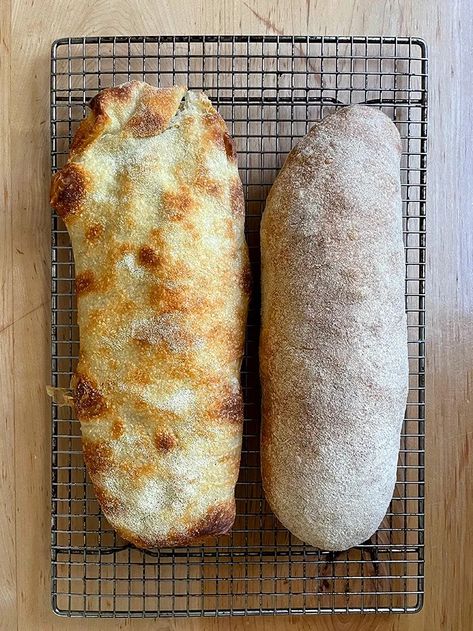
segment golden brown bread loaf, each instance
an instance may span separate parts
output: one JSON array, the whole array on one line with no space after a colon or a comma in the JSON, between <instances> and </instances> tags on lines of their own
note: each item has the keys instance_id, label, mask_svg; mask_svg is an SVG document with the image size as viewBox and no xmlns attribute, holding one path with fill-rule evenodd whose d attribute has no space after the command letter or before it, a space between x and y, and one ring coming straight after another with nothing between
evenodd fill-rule
<instances>
[{"instance_id":1,"label":"golden brown bread loaf","mask_svg":"<svg viewBox=\"0 0 473 631\"><path fill-rule=\"evenodd\" d=\"M191 544L205 536L226 533L232 526L235 514L234 489L238 474L242 436L243 408L239 379L249 292L249 265L244 233L244 203L234 148L224 122L205 96L179 87L159 89L138 81L101 91L91 102L91 112L75 135L68 162L54 178L50 203L65 220L74 251L80 335L80 356L73 384L76 413L81 423L85 461L104 515L121 536L137 545L147 547Z\"/></svg>"},{"instance_id":2,"label":"golden brown bread loaf","mask_svg":"<svg viewBox=\"0 0 473 631\"><path fill-rule=\"evenodd\" d=\"M360 105L340 110L313 127L289 155L270 192L261 224L262 286L262 327L260 345L260 364L262 387L262 473L265 495L280 522L303 541L323 549L339 551L364 542L376 531L388 508L394 488L401 429L408 387L407 336L404 297L404 260L400 182L400 137L393 122L378 110Z\"/></svg>"}]
</instances>

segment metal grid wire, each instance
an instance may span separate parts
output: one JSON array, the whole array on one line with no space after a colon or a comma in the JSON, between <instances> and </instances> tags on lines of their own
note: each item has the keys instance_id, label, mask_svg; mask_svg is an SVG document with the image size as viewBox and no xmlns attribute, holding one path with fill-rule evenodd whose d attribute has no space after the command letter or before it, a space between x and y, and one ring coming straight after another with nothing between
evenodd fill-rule
<instances>
[{"instance_id":1,"label":"metal grid wire","mask_svg":"<svg viewBox=\"0 0 473 631\"><path fill-rule=\"evenodd\" d=\"M340 612L414 612L422 606L423 583L424 467L424 322L427 62L425 45L420 39L367 37L211 36L161 37L104 37L60 39L52 45L51 93L52 171L64 165L72 135L87 111L86 104L99 89L131 79L143 79L155 85L187 84L192 89L205 90L226 121L237 146L246 202L246 227L255 281L242 374L245 399L245 424L241 472L236 492L238 515L232 533L200 546L142 552L118 538L103 517L83 465L79 424L69 409L52 406L52 601L55 612L71 616L181 616ZM269 188L293 143L315 122L343 105L364 102L380 108L395 120L404 142L401 165L406 265L406 302L409 332L410 389L402 438L395 494L388 513L377 533L362 546L333 555L302 544L279 524L264 501L259 474L259 396L257 355L258 317L259 222ZM68 236L62 221L54 215L52 221L52 383L58 387L68 387L78 354L73 258Z\"/></svg>"}]
</instances>

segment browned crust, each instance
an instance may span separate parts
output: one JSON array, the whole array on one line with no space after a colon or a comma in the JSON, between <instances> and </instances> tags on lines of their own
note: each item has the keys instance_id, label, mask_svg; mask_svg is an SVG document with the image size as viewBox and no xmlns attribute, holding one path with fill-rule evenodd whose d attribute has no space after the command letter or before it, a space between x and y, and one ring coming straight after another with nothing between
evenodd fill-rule
<instances>
[{"instance_id":1,"label":"browned crust","mask_svg":"<svg viewBox=\"0 0 473 631\"><path fill-rule=\"evenodd\" d=\"M126 529L116 528L121 537L138 547L147 549L180 546L196 545L200 544L209 538L226 534L232 527L235 519L236 511L234 499L227 502L223 502L211 508L202 519L198 521L184 533L179 533L176 531L170 531L169 536L162 539L146 539L136 536Z\"/></svg>"},{"instance_id":2,"label":"browned crust","mask_svg":"<svg viewBox=\"0 0 473 631\"><path fill-rule=\"evenodd\" d=\"M111 448L106 443L90 441L84 438L83 441L83 450L84 460L87 466L89 473L92 477L97 474L109 471L113 466L113 453Z\"/></svg>"},{"instance_id":3,"label":"browned crust","mask_svg":"<svg viewBox=\"0 0 473 631\"><path fill-rule=\"evenodd\" d=\"M250 265L248 261L242 272L240 282L242 288L246 295L250 296L252 288L252 276L251 269Z\"/></svg>"},{"instance_id":4,"label":"browned crust","mask_svg":"<svg viewBox=\"0 0 473 631\"><path fill-rule=\"evenodd\" d=\"M177 440L174 434L168 431L164 430L159 430L155 432L154 442L156 447L158 451L162 453L166 453L174 448L177 444Z\"/></svg>"},{"instance_id":5,"label":"browned crust","mask_svg":"<svg viewBox=\"0 0 473 631\"><path fill-rule=\"evenodd\" d=\"M235 162L237 159L237 155L234 141L228 133L225 122L218 112L214 111L214 112L206 114L203 119L203 123L206 128L206 132L205 137L211 144L215 144L225 151L226 154L229 161Z\"/></svg>"},{"instance_id":6,"label":"browned crust","mask_svg":"<svg viewBox=\"0 0 473 631\"><path fill-rule=\"evenodd\" d=\"M115 496L113 496L103 489L94 484L94 489L96 497L102 509L107 518L112 521L116 517L123 511L124 507L123 503L120 499Z\"/></svg>"},{"instance_id":7,"label":"browned crust","mask_svg":"<svg viewBox=\"0 0 473 631\"><path fill-rule=\"evenodd\" d=\"M74 394L74 402L77 415L80 421L85 421L90 420L101 415L107 410L108 406L104 397L98 388L97 385L83 375L77 374L75 380L76 382Z\"/></svg>"},{"instance_id":8,"label":"browned crust","mask_svg":"<svg viewBox=\"0 0 473 631\"><path fill-rule=\"evenodd\" d=\"M109 116L104 113L98 115L94 112L92 112L83 120L75 134L71 146L71 155L80 153L96 140L104 131L109 124L110 120Z\"/></svg>"},{"instance_id":9,"label":"browned crust","mask_svg":"<svg viewBox=\"0 0 473 631\"><path fill-rule=\"evenodd\" d=\"M147 385L152 383L152 377L150 371L145 368L141 366L134 366L127 372L127 379L129 379L131 383L142 385Z\"/></svg>"},{"instance_id":10,"label":"browned crust","mask_svg":"<svg viewBox=\"0 0 473 631\"><path fill-rule=\"evenodd\" d=\"M185 88L181 86L175 86L171 88L156 88L147 84L136 81L132 81L122 85L104 89L93 98L89 104L91 111L89 115L81 124L74 137L71 147L71 153L76 154L81 152L102 134L110 124L110 112L112 108L123 107L127 101L131 101L137 92L141 91L141 97L137 109L129 119L124 128L131 136L142 138L157 135L167 128L171 119L174 115L185 92Z\"/></svg>"},{"instance_id":11,"label":"browned crust","mask_svg":"<svg viewBox=\"0 0 473 631\"><path fill-rule=\"evenodd\" d=\"M66 219L69 215L73 215L79 212L90 187L90 176L80 164L72 163L68 163L54 176L51 184L50 201L51 205L62 218Z\"/></svg>"},{"instance_id":12,"label":"browned crust","mask_svg":"<svg viewBox=\"0 0 473 631\"><path fill-rule=\"evenodd\" d=\"M181 310L182 312L185 308L185 304L182 298L182 290L174 288L169 288L161 284L158 284L150 288L149 297L149 302L151 306L155 307L158 312L163 312L163 313Z\"/></svg>"},{"instance_id":13,"label":"browned crust","mask_svg":"<svg viewBox=\"0 0 473 631\"><path fill-rule=\"evenodd\" d=\"M124 132L132 136L140 138L157 135L167 128L171 119L177 111L186 89L180 85L169 88L157 88L138 81L132 81L119 86L104 89L92 99L89 105L91 111L89 115L80 125L71 144L71 150L68 163L53 178L50 197L51 206L64 218L79 211L86 193L90 186L90 177L79 164L70 161L79 155L109 127L111 122L110 112L115 108L119 110L139 93L137 109L124 126Z\"/></svg>"},{"instance_id":14,"label":"browned crust","mask_svg":"<svg viewBox=\"0 0 473 631\"><path fill-rule=\"evenodd\" d=\"M159 265L160 259L157 252L152 248L148 246L142 246L138 252L138 262L143 266L151 269L155 268Z\"/></svg>"},{"instance_id":15,"label":"browned crust","mask_svg":"<svg viewBox=\"0 0 473 631\"><path fill-rule=\"evenodd\" d=\"M260 437L261 476L262 478L262 483L266 498L269 502L268 498L270 489L270 484L266 484L267 480L271 480L272 476L272 464L271 460L267 455L267 449L271 439L271 432L268 423L264 422L261 424ZM271 393L266 391L261 400L261 418L266 419L271 418L273 414L274 408L271 398ZM260 359L260 367L261 375L263 375L263 366ZM261 345L265 343L260 340Z\"/></svg>"},{"instance_id":16,"label":"browned crust","mask_svg":"<svg viewBox=\"0 0 473 631\"><path fill-rule=\"evenodd\" d=\"M224 301L171 285L174 279L189 276L192 263L165 259L166 231L151 228L150 239L131 244L113 242L113 221L104 220L100 203L91 194L100 183L94 172L87 173L81 163L83 150L95 151L94 141L110 130L110 147L119 146L124 137L144 138L159 133L168 127L184 92L184 87L161 90L140 83L132 82L123 86L104 90L90 102L91 111L74 138L69 161L53 184L51 201L63 217L72 217L68 227L81 247L75 254L91 258L78 259L77 296L83 296L93 291L98 295L85 297L78 303L87 317L80 333L85 335L121 326L109 314L120 316L135 307L123 291L112 309L97 308L101 296L116 280L108 271L117 259L130 252L136 262L154 273L146 272L144 301L152 304L157 318L170 312L191 312L196 319L212 309L220 310ZM143 412L132 400L130 416L120 408L126 396L115 391L112 383L113 373L120 361L109 347L94 348L95 360L91 361L91 352L82 351L75 386L74 402L78 420L95 422L82 428L84 436L84 457L95 488L96 495L105 515L120 533L120 522L134 531L134 523L127 514L126 494L138 489L143 480L159 475L171 476L172 469L163 463L172 461L174 448L186 449L178 429L183 420L171 412L160 414L145 401L138 401L146 408L147 431L138 431L136 454L150 453L154 462L148 463L146 458L123 457L122 447L129 432L134 441L133 411ZM230 176L221 179L205 166L207 153L216 148L225 164L224 151L229 161L236 159L234 147L222 119L203 96L202 103L209 114L208 127L211 144L207 137L180 184L175 187L159 209L176 221L183 220L183 228L198 239L199 233L193 223L192 211L203 203L202 196L217 197L228 215ZM142 539L124 531L123 537L143 547L187 545L227 532L232 526L235 516L235 501L221 501L228 496L225 489L214 508L199 508L198 515L206 514L202 519L193 518L195 505L163 530L137 529ZM165 341L139 336L136 369L127 371L130 384L145 384L155 377L151 369L170 358ZM237 435L243 418L241 395L216 379L221 395L211 402L213 421L235 425L227 430L231 436ZM191 356L183 369L174 359L167 368L170 378L182 379L183 373L200 384L205 377L205 369ZM239 333L224 330L224 336L229 339L229 361L241 356L245 305L234 315L239 321ZM190 144L194 138L202 139L201 116L195 117L191 115L179 118L188 133L183 139ZM228 464L220 484L233 484L239 461L232 449L217 459ZM222 284L233 283L244 288L248 283L248 275L238 271L223 269ZM234 223L231 234L235 255L241 242L242 222L227 218ZM113 476L125 481L125 489L116 496L106 489ZM98 257L101 239L106 229L108 238L104 256ZM110 373L94 372L96 361L105 361ZM232 188L237 210L241 185ZM138 165L135 171L122 175L124 179L140 175ZM131 230L132 217L125 217L124 227ZM205 436L205 418L196 431ZM127 182L118 181L119 191L126 192ZM162 540L153 540L158 532L165 533ZM72 215L84 212L73 225ZM190 346L190 340L183 338L183 348ZM222 355L228 350L222 346Z\"/></svg>"},{"instance_id":17,"label":"browned crust","mask_svg":"<svg viewBox=\"0 0 473 631\"><path fill-rule=\"evenodd\" d=\"M129 120L125 128L133 136L137 138L145 138L159 134L167 128L171 119L177 111L180 101L184 93L184 88L177 87L157 89L145 84L137 111Z\"/></svg>"},{"instance_id":18,"label":"browned crust","mask_svg":"<svg viewBox=\"0 0 473 631\"><path fill-rule=\"evenodd\" d=\"M218 417L223 422L235 424L241 424L243 421L243 399L241 391L237 392L229 392L220 405Z\"/></svg>"},{"instance_id":19,"label":"browned crust","mask_svg":"<svg viewBox=\"0 0 473 631\"><path fill-rule=\"evenodd\" d=\"M237 216L244 216L245 210L243 191L241 180L240 180L239 176L233 180L230 190L230 195L231 209L233 214Z\"/></svg>"},{"instance_id":20,"label":"browned crust","mask_svg":"<svg viewBox=\"0 0 473 631\"><path fill-rule=\"evenodd\" d=\"M117 440L123 435L125 427L123 421L119 418L118 418L113 421L112 427L111 436L113 440Z\"/></svg>"},{"instance_id":21,"label":"browned crust","mask_svg":"<svg viewBox=\"0 0 473 631\"><path fill-rule=\"evenodd\" d=\"M91 291L94 287L95 279L94 274L92 270L86 270L76 275L75 283L77 296L80 296L86 293Z\"/></svg>"},{"instance_id":22,"label":"browned crust","mask_svg":"<svg viewBox=\"0 0 473 631\"><path fill-rule=\"evenodd\" d=\"M134 88L138 86L138 82L130 82L122 85L104 89L91 99L89 106L91 112L87 118L81 123L75 135L71 145L71 155L80 153L103 133L110 123L110 118L108 114L108 109L114 104L126 101L132 98Z\"/></svg>"},{"instance_id":23,"label":"browned crust","mask_svg":"<svg viewBox=\"0 0 473 631\"><path fill-rule=\"evenodd\" d=\"M85 235L86 240L90 243L94 243L100 239L104 232L104 225L97 223L90 225L86 230Z\"/></svg>"},{"instance_id":24,"label":"browned crust","mask_svg":"<svg viewBox=\"0 0 473 631\"><path fill-rule=\"evenodd\" d=\"M203 167L201 167L197 170L193 186L197 189L202 193L212 197L221 198L224 193L224 189L222 185L219 181L212 178L209 170Z\"/></svg>"},{"instance_id":25,"label":"browned crust","mask_svg":"<svg viewBox=\"0 0 473 631\"><path fill-rule=\"evenodd\" d=\"M163 207L170 218L177 221L182 219L196 207L196 201L191 192L190 187L183 185L181 185L177 192L171 191L165 191L162 196Z\"/></svg>"},{"instance_id":26,"label":"browned crust","mask_svg":"<svg viewBox=\"0 0 473 631\"><path fill-rule=\"evenodd\" d=\"M128 122L125 129L129 130L132 136L139 138L144 138L153 136L158 134L166 128L167 119L159 112L147 109L145 104L142 104L139 112L132 117Z\"/></svg>"},{"instance_id":27,"label":"browned crust","mask_svg":"<svg viewBox=\"0 0 473 631\"><path fill-rule=\"evenodd\" d=\"M223 135L223 143L224 147L227 157L230 161L236 161L237 157L236 149L235 148L235 144L233 140L226 131Z\"/></svg>"},{"instance_id":28,"label":"browned crust","mask_svg":"<svg viewBox=\"0 0 473 631\"><path fill-rule=\"evenodd\" d=\"M236 510L234 500L226 503L222 503L210 509L207 513L191 530L192 537L196 539L225 534L230 530L234 523Z\"/></svg>"}]
</instances>

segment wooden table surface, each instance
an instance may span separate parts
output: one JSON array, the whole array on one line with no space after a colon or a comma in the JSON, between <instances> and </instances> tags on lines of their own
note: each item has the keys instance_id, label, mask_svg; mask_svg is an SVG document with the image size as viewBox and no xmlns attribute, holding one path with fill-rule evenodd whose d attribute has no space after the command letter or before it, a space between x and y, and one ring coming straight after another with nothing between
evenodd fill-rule
<instances>
[{"instance_id":1,"label":"wooden table surface","mask_svg":"<svg viewBox=\"0 0 473 631\"><path fill-rule=\"evenodd\" d=\"M472 492L473 466L472 390L473 344L473 156L471 127L473 119L472 29L473 9L470 0L309 0L276 2L248 0L140 0L0 0L0 173L2 194L0 212L0 629L191 629L319 630L466 631L473 628L473 503ZM276 617L210 620L163 620L155 621L69 620L55 617L50 609L49 543L50 539L50 429L49 406L44 387L48 380L50 355L49 333L50 219L47 193L50 180L48 108L49 55L52 39L70 35L182 34L241 33L384 35L419 35L429 43L430 99L428 186L428 318L426 502L426 594L423 612L413 615Z\"/></svg>"}]
</instances>

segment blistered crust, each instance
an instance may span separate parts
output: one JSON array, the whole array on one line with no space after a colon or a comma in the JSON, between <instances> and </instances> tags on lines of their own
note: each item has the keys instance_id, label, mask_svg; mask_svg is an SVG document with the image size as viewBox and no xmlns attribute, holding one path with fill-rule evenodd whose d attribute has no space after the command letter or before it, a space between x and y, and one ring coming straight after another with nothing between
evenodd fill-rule
<instances>
[{"instance_id":1,"label":"blistered crust","mask_svg":"<svg viewBox=\"0 0 473 631\"><path fill-rule=\"evenodd\" d=\"M241 446L243 406L239 377L250 288L250 273L244 233L244 201L233 142L222 119L205 96L179 87L158 89L136 81L102 91L90 103L91 112L75 135L68 162L52 179L51 204L65 220L74 250L81 354L73 384L75 409L82 428L85 461L103 512L117 531L126 539L142 547L186 545L229 531L235 517L234 488L238 474Z\"/></svg>"}]
</instances>

